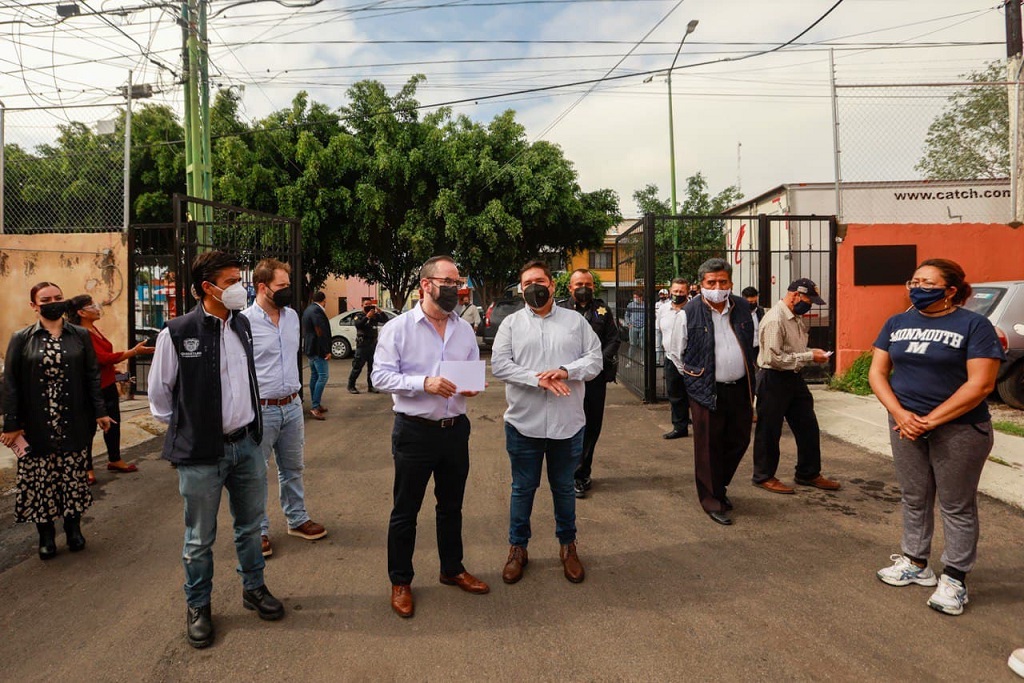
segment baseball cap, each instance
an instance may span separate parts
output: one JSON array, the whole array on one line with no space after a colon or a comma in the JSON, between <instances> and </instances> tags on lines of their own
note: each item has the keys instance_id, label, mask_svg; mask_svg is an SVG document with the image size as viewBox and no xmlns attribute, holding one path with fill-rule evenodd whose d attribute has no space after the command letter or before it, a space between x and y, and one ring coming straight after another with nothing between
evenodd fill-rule
<instances>
[{"instance_id":1,"label":"baseball cap","mask_svg":"<svg viewBox=\"0 0 1024 683\"><path fill-rule=\"evenodd\" d=\"M667 289L661 288L658 293L661 294L668 294L669 292Z\"/></svg>"},{"instance_id":2,"label":"baseball cap","mask_svg":"<svg viewBox=\"0 0 1024 683\"><path fill-rule=\"evenodd\" d=\"M807 295L811 299L812 303L819 305L826 305L826 303L820 296L817 285L811 280L807 278L802 278L794 281L788 286L788 291L792 292L796 292Z\"/></svg>"}]
</instances>

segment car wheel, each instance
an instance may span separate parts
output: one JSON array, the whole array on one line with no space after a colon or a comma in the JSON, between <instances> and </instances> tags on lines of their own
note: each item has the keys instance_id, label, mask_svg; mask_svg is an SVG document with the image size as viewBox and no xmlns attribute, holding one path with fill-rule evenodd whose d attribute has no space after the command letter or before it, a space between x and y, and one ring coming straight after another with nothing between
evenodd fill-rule
<instances>
[{"instance_id":1,"label":"car wheel","mask_svg":"<svg viewBox=\"0 0 1024 683\"><path fill-rule=\"evenodd\" d=\"M1016 409L1024 409L1024 360L1016 364L1004 377L997 385L997 391L1003 402Z\"/></svg>"},{"instance_id":2,"label":"car wheel","mask_svg":"<svg viewBox=\"0 0 1024 683\"><path fill-rule=\"evenodd\" d=\"M334 359L343 359L347 357L351 354L351 344L343 337L337 336L332 338L331 347L331 354Z\"/></svg>"}]
</instances>

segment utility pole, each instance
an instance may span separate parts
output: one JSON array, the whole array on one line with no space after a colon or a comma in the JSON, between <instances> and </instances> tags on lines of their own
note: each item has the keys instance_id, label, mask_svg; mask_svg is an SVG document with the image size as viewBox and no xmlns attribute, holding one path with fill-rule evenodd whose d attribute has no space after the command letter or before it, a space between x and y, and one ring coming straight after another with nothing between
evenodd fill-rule
<instances>
[{"instance_id":1,"label":"utility pole","mask_svg":"<svg viewBox=\"0 0 1024 683\"><path fill-rule=\"evenodd\" d=\"M0 234L5 233L4 214L4 208L5 160L5 104L0 100Z\"/></svg>"},{"instance_id":2,"label":"utility pole","mask_svg":"<svg viewBox=\"0 0 1024 683\"><path fill-rule=\"evenodd\" d=\"M677 216L676 172L674 142L674 123L672 93L672 72L687 36L695 30L699 22L698 20L691 20L687 26L667 75L669 116L670 160L671 188L671 207L673 216ZM673 265L674 277L679 277L680 270L679 265L679 221L673 220Z\"/></svg>"},{"instance_id":3,"label":"utility pole","mask_svg":"<svg viewBox=\"0 0 1024 683\"><path fill-rule=\"evenodd\" d=\"M129 70L126 92L126 114L124 128L124 153L123 186L123 230L127 233L129 229L130 211L130 166L132 118L132 90L133 86L132 79L132 70Z\"/></svg>"},{"instance_id":4,"label":"utility pole","mask_svg":"<svg viewBox=\"0 0 1024 683\"><path fill-rule=\"evenodd\" d=\"M189 196L212 200L212 181L210 165L211 152L209 110L208 43L206 33L206 13L208 0L183 0L181 10L183 41L184 81L184 122L186 145L186 188ZM212 220L212 210L207 205L201 208L193 206L189 210L192 219L208 225ZM202 227L197 235L201 244L207 244Z\"/></svg>"},{"instance_id":5,"label":"utility pole","mask_svg":"<svg viewBox=\"0 0 1024 683\"><path fill-rule=\"evenodd\" d=\"M1016 227L1024 223L1024 175L1021 168L1022 153L1021 146L1024 141L1024 133L1021 129L1024 123L1021 82L1022 58L1022 29L1020 0L1006 0L1004 4L1005 14L1008 80L1014 84L1008 88L1010 136L1011 216L1010 225Z\"/></svg>"}]
</instances>

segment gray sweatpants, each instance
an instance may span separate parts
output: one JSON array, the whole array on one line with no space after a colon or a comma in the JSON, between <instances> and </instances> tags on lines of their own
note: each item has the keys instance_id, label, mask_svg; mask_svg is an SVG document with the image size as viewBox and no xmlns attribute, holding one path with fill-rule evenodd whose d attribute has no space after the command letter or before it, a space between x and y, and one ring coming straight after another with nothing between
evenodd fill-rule
<instances>
[{"instance_id":1,"label":"gray sweatpants","mask_svg":"<svg viewBox=\"0 0 1024 683\"><path fill-rule=\"evenodd\" d=\"M929 558L934 528L934 501L937 493L945 538L945 547L941 559L944 564L967 573L973 569L976 560L979 531L977 491L981 473L993 445L993 433L991 421L975 424L945 424L930 432L927 438L912 441L900 438L898 432L890 431L895 469L902 492L903 522L902 551L908 556L925 559ZM890 430L896 424L890 415Z\"/></svg>"}]
</instances>

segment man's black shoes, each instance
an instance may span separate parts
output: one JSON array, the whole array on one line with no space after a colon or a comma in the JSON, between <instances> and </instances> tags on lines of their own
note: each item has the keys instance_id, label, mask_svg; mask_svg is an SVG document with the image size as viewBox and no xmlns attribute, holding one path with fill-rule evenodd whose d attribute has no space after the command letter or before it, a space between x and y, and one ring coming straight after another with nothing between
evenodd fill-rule
<instances>
[{"instance_id":1,"label":"man's black shoes","mask_svg":"<svg viewBox=\"0 0 1024 683\"><path fill-rule=\"evenodd\" d=\"M280 619L284 616L285 610L283 604L274 597L264 585L251 591L243 590L243 607L247 609L257 611L260 619L267 620L276 620Z\"/></svg>"},{"instance_id":2,"label":"man's black shoes","mask_svg":"<svg viewBox=\"0 0 1024 683\"><path fill-rule=\"evenodd\" d=\"M583 482L580 480L574 480L574 494L577 499L582 499L586 497L586 493Z\"/></svg>"},{"instance_id":3,"label":"man's black shoes","mask_svg":"<svg viewBox=\"0 0 1024 683\"><path fill-rule=\"evenodd\" d=\"M663 439L670 440L687 437L689 436L687 430L679 430L673 429L673 430L663 434Z\"/></svg>"},{"instance_id":4,"label":"man's black shoes","mask_svg":"<svg viewBox=\"0 0 1024 683\"><path fill-rule=\"evenodd\" d=\"M187 639L190 645L195 648L205 648L213 642L214 634L210 604L204 606L187 608Z\"/></svg>"},{"instance_id":5,"label":"man's black shoes","mask_svg":"<svg viewBox=\"0 0 1024 683\"><path fill-rule=\"evenodd\" d=\"M358 389L355 386L351 385L347 388L348 393L353 394L358 394L360 393Z\"/></svg>"},{"instance_id":6,"label":"man's black shoes","mask_svg":"<svg viewBox=\"0 0 1024 683\"><path fill-rule=\"evenodd\" d=\"M716 523L727 526L734 523L726 511L713 511L706 514Z\"/></svg>"}]
</instances>

